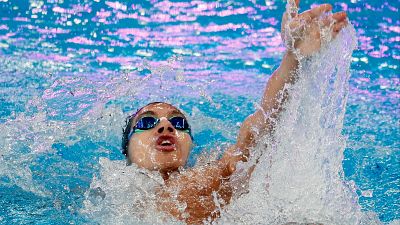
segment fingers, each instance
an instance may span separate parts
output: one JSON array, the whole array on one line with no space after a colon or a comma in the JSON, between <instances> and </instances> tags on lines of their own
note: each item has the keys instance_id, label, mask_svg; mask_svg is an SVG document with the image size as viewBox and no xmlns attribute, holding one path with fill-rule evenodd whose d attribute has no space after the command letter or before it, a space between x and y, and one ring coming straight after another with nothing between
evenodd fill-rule
<instances>
[{"instance_id":1,"label":"fingers","mask_svg":"<svg viewBox=\"0 0 400 225\"><path fill-rule=\"evenodd\" d=\"M335 38L342 29L348 25L348 24L347 20L343 20L342 22L336 23L333 25L332 34L333 38Z\"/></svg>"},{"instance_id":2,"label":"fingers","mask_svg":"<svg viewBox=\"0 0 400 225\"><path fill-rule=\"evenodd\" d=\"M298 9L299 7L300 0L295 0L295 3L297 7Z\"/></svg>"},{"instance_id":3,"label":"fingers","mask_svg":"<svg viewBox=\"0 0 400 225\"><path fill-rule=\"evenodd\" d=\"M288 7L287 12L288 14L289 12L292 18L293 18L297 16L299 7L299 1L301 0L288 0L289 9Z\"/></svg>"},{"instance_id":4,"label":"fingers","mask_svg":"<svg viewBox=\"0 0 400 225\"><path fill-rule=\"evenodd\" d=\"M335 36L339 33L341 29L348 25L347 15L344 11L331 14L332 8L332 4L322 4L314 8L308 10L302 13L297 15L297 7L299 6L300 0L288 0L291 7L283 16L282 25L282 32L284 32L285 28L289 28L292 35L303 32L306 29L310 29L318 23L324 27L329 27L331 30L333 36ZM291 19L288 18L291 14Z\"/></svg>"},{"instance_id":5,"label":"fingers","mask_svg":"<svg viewBox=\"0 0 400 225\"><path fill-rule=\"evenodd\" d=\"M316 7L314 8L306 11L300 14L291 22L290 27L295 27L301 24L302 23L309 23L314 19L320 17L325 13L329 12L332 10L332 6L329 4L323 4ZM338 12L326 17L322 18L322 23L326 26L330 26L335 20L335 24L336 23L344 21L347 21L347 13L343 11L342 12Z\"/></svg>"},{"instance_id":6,"label":"fingers","mask_svg":"<svg viewBox=\"0 0 400 225\"><path fill-rule=\"evenodd\" d=\"M332 17L333 19L339 22L347 19L347 13L343 11L342 12L338 12L333 14Z\"/></svg>"},{"instance_id":7,"label":"fingers","mask_svg":"<svg viewBox=\"0 0 400 225\"><path fill-rule=\"evenodd\" d=\"M290 14L290 18L294 18L297 17L298 13L298 9L300 0L288 0L288 6L286 10L283 15L282 20L282 28L284 28L284 24L285 26L289 18L288 17Z\"/></svg>"},{"instance_id":8,"label":"fingers","mask_svg":"<svg viewBox=\"0 0 400 225\"><path fill-rule=\"evenodd\" d=\"M321 15L324 13L328 12L332 10L332 6L329 4L321 4L323 5L319 5L319 6L306 11L300 14L299 17L303 19L303 20L307 20L319 17Z\"/></svg>"},{"instance_id":9,"label":"fingers","mask_svg":"<svg viewBox=\"0 0 400 225\"><path fill-rule=\"evenodd\" d=\"M298 17L289 22L289 28L293 30L294 29L299 28L303 28L309 24L311 23L312 19L313 18L308 17L302 18Z\"/></svg>"},{"instance_id":10,"label":"fingers","mask_svg":"<svg viewBox=\"0 0 400 225\"><path fill-rule=\"evenodd\" d=\"M348 25L348 22L346 21L341 21L343 22L335 23L333 26L333 32L334 32L338 33L341 29Z\"/></svg>"},{"instance_id":11,"label":"fingers","mask_svg":"<svg viewBox=\"0 0 400 225\"><path fill-rule=\"evenodd\" d=\"M313 19L318 17L322 15L324 13L328 12L332 10L332 6L329 4L323 4L316 7L306 11L300 14L291 21L290 22L289 27L292 29L303 27L306 25L311 23ZM326 25L329 25L330 22L327 20L322 22Z\"/></svg>"},{"instance_id":12,"label":"fingers","mask_svg":"<svg viewBox=\"0 0 400 225\"><path fill-rule=\"evenodd\" d=\"M335 21L335 22L332 28L332 33L333 37L336 37L339 32L345 27L348 25L347 15L346 12L338 12L333 14L332 17Z\"/></svg>"}]
</instances>

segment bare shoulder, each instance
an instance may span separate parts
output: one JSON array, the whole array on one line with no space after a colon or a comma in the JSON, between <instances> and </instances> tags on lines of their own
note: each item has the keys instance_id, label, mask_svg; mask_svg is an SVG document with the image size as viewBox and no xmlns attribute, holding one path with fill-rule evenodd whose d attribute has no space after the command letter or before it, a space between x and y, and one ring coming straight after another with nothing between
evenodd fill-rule
<instances>
[{"instance_id":1,"label":"bare shoulder","mask_svg":"<svg viewBox=\"0 0 400 225\"><path fill-rule=\"evenodd\" d=\"M218 209L229 203L231 196L232 196L231 189L228 183L228 178L224 176L223 165L222 167L218 161L204 166L189 169L176 176L172 177L166 181L166 185L158 191L159 199L159 203L160 210L164 211L181 220L185 220L188 224L196 224L208 218L213 219L217 218L220 215Z\"/></svg>"},{"instance_id":2,"label":"bare shoulder","mask_svg":"<svg viewBox=\"0 0 400 225\"><path fill-rule=\"evenodd\" d=\"M228 178L225 173L225 167L221 161L216 161L205 165L187 169L183 171L179 174L172 177L166 181L166 186L172 187L176 187L180 188L181 187L187 190L191 189L201 191L209 190L215 191L220 187L221 183L228 180Z\"/></svg>"}]
</instances>

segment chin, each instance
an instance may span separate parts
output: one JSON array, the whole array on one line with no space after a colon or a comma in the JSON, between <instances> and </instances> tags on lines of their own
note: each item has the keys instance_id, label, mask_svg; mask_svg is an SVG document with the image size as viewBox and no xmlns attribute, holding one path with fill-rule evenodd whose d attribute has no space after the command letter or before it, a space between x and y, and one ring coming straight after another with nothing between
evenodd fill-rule
<instances>
[{"instance_id":1,"label":"chin","mask_svg":"<svg viewBox=\"0 0 400 225\"><path fill-rule=\"evenodd\" d=\"M175 162L169 162L163 163L158 166L160 168L158 169L165 170L170 170L168 169L177 170L180 166L184 166L184 164L177 161Z\"/></svg>"},{"instance_id":2,"label":"chin","mask_svg":"<svg viewBox=\"0 0 400 225\"><path fill-rule=\"evenodd\" d=\"M176 159L172 160L162 162L157 166L159 170L170 171L174 170L178 170L178 168L185 165L186 163L187 162L180 161Z\"/></svg>"}]
</instances>

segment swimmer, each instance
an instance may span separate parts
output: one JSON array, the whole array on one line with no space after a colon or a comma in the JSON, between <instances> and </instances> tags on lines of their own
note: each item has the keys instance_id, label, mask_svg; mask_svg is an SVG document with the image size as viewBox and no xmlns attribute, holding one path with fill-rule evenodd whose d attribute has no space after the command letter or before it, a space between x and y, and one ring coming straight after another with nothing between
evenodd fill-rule
<instances>
[{"instance_id":1,"label":"swimmer","mask_svg":"<svg viewBox=\"0 0 400 225\"><path fill-rule=\"evenodd\" d=\"M204 221L212 221L219 217L219 207L222 208L230 202L233 190L229 180L236 168L237 162L247 162L251 148L255 146L259 136L267 134L273 131L275 125L274 121L278 118L284 102L287 97L285 85L296 81L296 72L299 62L299 55L307 57L315 53L321 48L322 36L320 32L320 27L330 30L333 38L348 24L346 12L341 12L330 14L332 6L328 4L323 4L299 14L291 10L291 14L284 13L282 20L282 39L286 44L287 48L279 67L272 75L266 85L259 109L245 119L240 128L236 143L225 151L221 159L213 163L180 171L179 168L184 167L187 162L193 143L190 124L184 114L176 107L170 104L161 102L150 103L139 110L129 119L123 135L122 148L129 164L134 163L140 168L159 172L165 181L165 187L160 188L157 194L159 201L159 209L188 224L200 224ZM220 198L222 203L217 206L214 199L215 194ZM296 0L293 8L297 8L300 0ZM178 206L177 202L185 207Z\"/></svg>"}]
</instances>

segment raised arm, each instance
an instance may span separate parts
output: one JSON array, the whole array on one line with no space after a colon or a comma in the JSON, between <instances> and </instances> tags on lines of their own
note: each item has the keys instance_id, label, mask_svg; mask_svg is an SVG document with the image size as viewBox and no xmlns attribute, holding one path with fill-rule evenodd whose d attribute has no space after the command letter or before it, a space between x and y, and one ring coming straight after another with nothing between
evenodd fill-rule
<instances>
[{"instance_id":1,"label":"raised arm","mask_svg":"<svg viewBox=\"0 0 400 225\"><path fill-rule=\"evenodd\" d=\"M284 103L287 98L287 92L285 86L296 81L296 72L299 62L299 57L306 57L316 52L320 49L322 40L320 31L321 27L329 28L333 38L337 35L341 29L347 25L347 17L345 12L341 12L328 15L332 8L330 4L323 4L297 15L297 10L293 10L291 15L284 14L282 20L282 38L285 43L287 48L279 67L272 75L266 85L260 106L252 115L248 116L242 124L238 135L236 144L226 151L220 162L226 166L225 174L228 176L233 173L239 161L246 161L249 156L249 149L255 145L255 141L258 136L267 134L273 130ZM295 0L294 8L298 9L299 0ZM327 15L322 17L323 13Z\"/></svg>"},{"instance_id":2,"label":"raised arm","mask_svg":"<svg viewBox=\"0 0 400 225\"><path fill-rule=\"evenodd\" d=\"M231 187L229 184L230 175L234 172L236 165L239 161L246 161L249 155L249 149L254 146L256 138L260 135L270 132L274 129L276 119L282 110L283 103L287 97L287 93L285 90L285 85L296 81L296 70L298 66L298 55L307 56L319 50L321 45L320 30L318 23L322 23L326 26L330 26L334 37L347 23L345 13L337 13L320 20L320 15L331 10L331 6L326 4L317 7L298 15L295 13L291 15L292 19L288 20L288 15L284 14L282 22L282 36L287 46L286 52L278 69L273 73L266 86L259 109L258 109L243 122L240 129L236 144L226 151L221 160L217 163L193 169L188 170L176 177L173 177L166 181L166 187L164 187L158 192L160 201L159 208L181 220L185 220L189 224L201 224L204 219L218 217L220 208L229 203L231 196ZM217 194L221 201L215 202ZM297 5L299 0L295 0Z\"/></svg>"}]
</instances>

